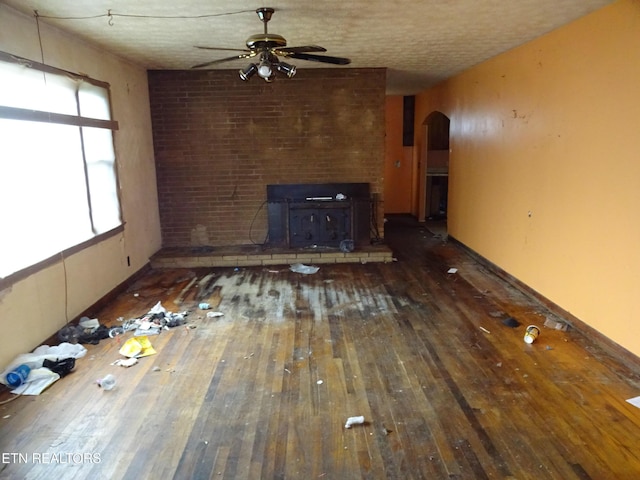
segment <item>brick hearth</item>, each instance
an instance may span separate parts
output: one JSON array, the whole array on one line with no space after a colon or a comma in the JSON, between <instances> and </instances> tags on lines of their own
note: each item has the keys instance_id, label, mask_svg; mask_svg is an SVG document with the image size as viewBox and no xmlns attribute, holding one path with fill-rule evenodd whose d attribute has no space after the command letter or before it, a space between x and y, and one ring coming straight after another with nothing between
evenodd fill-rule
<instances>
[{"instance_id":1,"label":"brick hearth","mask_svg":"<svg viewBox=\"0 0 640 480\"><path fill-rule=\"evenodd\" d=\"M310 264L390 262L394 261L391 249L385 245L373 245L363 247L348 253L342 252L337 249L317 248L292 249L272 248L265 248L260 245L244 245L238 246L203 248L164 248L151 258L151 267L156 268L187 268L210 267L234 267L257 266L288 265L297 263Z\"/></svg>"}]
</instances>

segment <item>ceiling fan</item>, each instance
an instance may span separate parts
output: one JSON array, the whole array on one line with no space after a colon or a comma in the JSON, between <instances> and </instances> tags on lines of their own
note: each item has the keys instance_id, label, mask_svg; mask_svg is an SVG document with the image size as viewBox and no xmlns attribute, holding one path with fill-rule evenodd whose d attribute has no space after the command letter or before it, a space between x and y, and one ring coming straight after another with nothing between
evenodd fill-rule
<instances>
[{"instance_id":1,"label":"ceiling fan","mask_svg":"<svg viewBox=\"0 0 640 480\"><path fill-rule=\"evenodd\" d=\"M261 7L255 11L264 25L264 33L252 35L246 40L247 49L239 49L197 46L196 48L211 50L236 51L240 53L233 56L207 62L193 66L192 68L202 68L215 64L240 59L258 57L258 62L249 64L245 69L239 70L239 76L243 81L247 81L256 74L268 82L273 80L276 70L290 78L296 74L296 66L280 61L278 57L290 58L339 65L346 65L350 63L351 59L316 54L316 52L326 52L325 48L315 45L288 47L285 38L276 34L268 33L267 26L275 10L267 7Z\"/></svg>"}]
</instances>

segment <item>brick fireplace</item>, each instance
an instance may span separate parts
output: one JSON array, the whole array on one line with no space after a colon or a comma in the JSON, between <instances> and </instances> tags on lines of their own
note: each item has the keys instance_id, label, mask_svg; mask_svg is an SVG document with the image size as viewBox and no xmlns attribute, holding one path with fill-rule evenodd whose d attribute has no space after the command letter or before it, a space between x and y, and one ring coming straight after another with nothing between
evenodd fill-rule
<instances>
[{"instance_id":1,"label":"brick fireplace","mask_svg":"<svg viewBox=\"0 0 640 480\"><path fill-rule=\"evenodd\" d=\"M335 246L338 240L353 236L354 221L357 227L366 215L367 228L358 227L356 241L368 242L370 216L353 210L354 198L376 196L377 230L383 235L383 189L385 137L385 69L344 69L300 68L292 79L279 78L271 83L260 81L241 82L235 70L148 71L149 90L163 248L198 249L262 245L277 238L270 230L268 186L302 184L365 183L369 189L366 194L348 195L349 202L316 203L317 212L304 211L311 203L289 202L288 220L299 219L299 226L287 229L300 233L278 245L301 246L309 235L324 244ZM323 221L325 226L313 229Z\"/></svg>"}]
</instances>

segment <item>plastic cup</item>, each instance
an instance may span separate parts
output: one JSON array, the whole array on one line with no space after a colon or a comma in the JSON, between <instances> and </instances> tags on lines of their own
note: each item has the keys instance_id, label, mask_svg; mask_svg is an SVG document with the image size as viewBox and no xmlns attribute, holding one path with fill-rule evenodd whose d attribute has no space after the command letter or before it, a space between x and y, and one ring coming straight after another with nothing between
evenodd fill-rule
<instances>
[{"instance_id":1,"label":"plastic cup","mask_svg":"<svg viewBox=\"0 0 640 480\"><path fill-rule=\"evenodd\" d=\"M531 325L527 327L524 338L525 343L530 344L532 344L538 337L540 333L540 329L536 326L535 325Z\"/></svg>"}]
</instances>

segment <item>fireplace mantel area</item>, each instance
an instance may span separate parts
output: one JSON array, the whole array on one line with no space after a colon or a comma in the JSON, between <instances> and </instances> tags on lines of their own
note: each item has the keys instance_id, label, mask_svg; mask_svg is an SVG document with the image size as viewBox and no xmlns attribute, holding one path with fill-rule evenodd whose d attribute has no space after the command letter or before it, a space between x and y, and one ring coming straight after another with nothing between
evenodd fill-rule
<instances>
[{"instance_id":1,"label":"fireplace mantel area","mask_svg":"<svg viewBox=\"0 0 640 480\"><path fill-rule=\"evenodd\" d=\"M267 240L262 245L244 245L180 248L165 248L152 257L150 265L154 268L242 267L247 266L271 266L297 264L368 263L394 261L390 248L371 236L372 226L372 213L376 208L367 183L325 183L321 184L287 184L267 185L267 206L268 228Z\"/></svg>"}]
</instances>

